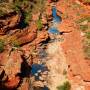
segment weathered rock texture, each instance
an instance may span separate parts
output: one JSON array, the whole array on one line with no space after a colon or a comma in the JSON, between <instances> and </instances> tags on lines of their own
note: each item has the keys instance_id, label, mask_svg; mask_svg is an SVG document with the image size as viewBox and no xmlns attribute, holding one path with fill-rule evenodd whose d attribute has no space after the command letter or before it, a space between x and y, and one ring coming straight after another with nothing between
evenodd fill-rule
<instances>
[{"instance_id":1,"label":"weathered rock texture","mask_svg":"<svg viewBox=\"0 0 90 90\"><path fill-rule=\"evenodd\" d=\"M34 50L35 48L36 50L36 46L42 42L47 40L49 36L47 32L48 31L41 31L38 33L37 29L37 25L34 23L30 23L30 24L27 28L21 29L16 29L16 28L20 21L21 17L22 16L16 13L13 13L7 16L3 16L5 17L0 18L0 35L1 33L2 37L5 37L5 39L3 38L5 42L5 50L1 53L0 54L0 90L3 89L10 90L20 87L21 84L22 88L29 88L27 87L26 87L22 81L25 78L30 76L31 66L33 62L32 60L33 60L31 55L33 47L35 47ZM22 46L19 48L15 47L15 45ZM28 85L27 86L30 84L28 83L27 83ZM24 90L29 90L27 89L26 89ZM8 36L7 34L8 31ZM13 31L14 29L14 33ZM11 32L13 33L10 33ZM30 45L31 44L33 45Z\"/></svg>"},{"instance_id":2,"label":"weathered rock texture","mask_svg":"<svg viewBox=\"0 0 90 90\"><path fill-rule=\"evenodd\" d=\"M21 15L16 13L17 12L12 12L14 13L10 13L10 15L6 16L0 17L0 34L4 34L11 29L11 30L15 28L18 24L20 21Z\"/></svg>"}]
</instances>

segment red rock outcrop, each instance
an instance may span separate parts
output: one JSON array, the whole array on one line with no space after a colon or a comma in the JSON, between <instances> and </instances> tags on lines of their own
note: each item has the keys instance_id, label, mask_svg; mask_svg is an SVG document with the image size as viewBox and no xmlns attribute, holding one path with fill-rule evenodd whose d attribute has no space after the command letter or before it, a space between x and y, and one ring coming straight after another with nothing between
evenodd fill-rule
<instances>
[{"instance_id":1,"label":"red rock outcrop","mask_svg":"<svg viewBox=\"0 0 90 90\"><path fill-rule=\"evenodd\" d=\"M5 84L5 87L9 88L13 89L11 88L16 88L20 82L20 80L21 80L19 76L16 75L19 73L21 73L21 65L23 61L21 56L22 56L23 53L17 49L17 50L12 51L12 48L8 46L7 46L6 50L4 52L0 53L0 64L2 67L2 68L7 76L7 81L6 79L4 86ZM30 27L29 27L26 29L20 32L20 31L17 32L11 35L13 36L10 37L14 36L12 37L16 37L17 40L20 41L20 45L23 45L29 42L31 42L33 46L37 46L38 44L48 39L49 36L47 31L44 31L44 30L37 34L37 28L35 24L31 24ZM25 56L27 54L27 50L28 48L29 53L28 51L28 56L30 53L30 48L31 48L33 47L31 46L32 47L28 47L26 50L24 46L24 50L22 47L22 50L26 51L24 52ZM29 65L29 67L32 63L31 59L30 57L28 62L27 62Z\"/></svg>"},{"instance_id":2,"label":"red rock outcrop","mask_svg":"<svg viewBox=\"0 0 90 90\"><path fill-rule=\"evenodd\" d=\"M2 19L1 17L0 22L0 34L4 34L11 29L15 28L15 26L17 26L20 21L21 15L19 14L13 13L12 17L11 15L8 17ZM4 16L3 15L3 17L4 17Z\"/></svg>"},{"instance_id":3,"label":"red rock outcrop","mask_svg":"<svg viewBox=\"0 0 90 90\"><path fill-rule=\"evenodd\" d=\"M88 0L78 0L85 5L90 5L90 1Z\"/></svg>"},{"instance_id":4,"label":"red rock outcrop","mask_svg":"<svg viewBox=\"0 0 90 90\"><path fill-rule=\"evenodd\" d=\"M19 30L15 32L10 36L7 38L8 43L12 43L10 44L14 43L17 43L19 45L24 45L28 43L33 41L37 36L37 28L36 24L34 24L32 23L31 25L23 30Z\"/></svg>"},{"instance_id":5,"label":"red rock outcrop","mask_svg":"<svg viewBox=\"0 0 90 90\"><path fill-rule=\"evenodd\" d=\"M49 35L47 31L41 31L37 36L37 37L33 42L33 44L37 45L38 44L42 42L47 40L49 37Z\"/></svg>"},{"instance_id":6,"label":"red rock outcrop","mask_svg":"<svg viewBox=\"0 0 90 90\"><path fill-rule=\"evenodd\" d=\"M7 82L5 84L6 87L11 89L15 88L19 85L20 79L20 77L16 76L14 77L13 77L7 80Z\"/></svg>"},{"instance_id":7,"label":"red rock outcrop","mask_svg":"<svg viewBox=\"0 0 90 90\"><path fill-rule=\"evenodd\" d=\"M5 67L4 65L4 69L7 76L8 74L8 78L11 78L16 75L16 74L22 72L20 71L21 67L22 60L21 56L21 52L16 50L16 51L11 52L10 56L7 58L7 61Z\"/></svg>"},{"instance_id":8,"label":"red rock outcrop","mask_svg":"<svg viewBox=\"0 0 90 90\"><path fill-rule=\"evenodd\" d=\"M22 45L22 44L28 43L32 41L37 37L37 27L35 25L31 25L30 28L28 28L28 32L26 33L26 30L25 33L23 32L23 34L21 34L21 37L18 38L18 40L20 41L20 43ZM26 35L22 35L26 33Z\"/></svg>"},{"instance_id":9,"label":"red rock outcrop","mask_svg":"<svg viewBox=\"0 0 90 90\"><path fill-rule=\"evenodd\" d=\"M46 14L48 18L48 22L50 20L52 20L52 8L49 4L49 6L47 6L46 10Z\"/></svg>"},{"instance_id":10,"label":"red rock outcrop","mask_svg":"<svg viewBox=\"0 0 90 90\"><path fill-rule=\"evenodd\" d=\"M6 51L2 53L0 53L0 66L4 72L4 73L5 75L2 76L2 77L1 81L5 79L5 76L6 75L6 77L7 81L6 79L4 85L8 88L13 88L17 87L18 83L19 85L20 79L17 75L16 77L16 75L21 72L21 68L22 58L21 57L22 53L20 51L16 50L14 51L11 52L12 51L7 52L9 51Z\"/></svg>"}]
</instances>

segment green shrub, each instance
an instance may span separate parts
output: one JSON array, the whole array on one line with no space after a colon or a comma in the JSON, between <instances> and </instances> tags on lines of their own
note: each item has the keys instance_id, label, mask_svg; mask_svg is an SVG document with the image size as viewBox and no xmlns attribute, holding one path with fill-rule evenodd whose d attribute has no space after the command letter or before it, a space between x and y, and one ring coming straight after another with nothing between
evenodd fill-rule
<instances>
[{"instance_id":1,"label":"green shrub","mask_svg":"<svg viewBox=\"0 0 90 90\"><path fill-rule=\"evenodd\" d=\"M90 39L85 39L84 42L84 48L85 58L90 59Z\"/></svg>"},{"instance_id":2,"label":"green shrub","mask_svg":"<svg viewBox=\"0 0 90 90\"><path fill-rule=\"evenodd\" d=\"M44 8L46 0L36 0L36 2L37 3L33 4L33 11L34 13L38 12L42 13L45 9L45 6Z\"/></svg>"},{"instance_id":3,"label":"green shrub","mask_svg":"<svg viewBox=\"0 0 90 90\"><path fill-rule=\"evenodd\" d=\"M4 41L0 39L0 53L4 51Z\"/></svg>"},{"instance_id":4,"label":"green shrub","mask_svg":"<svg viewBox=\"0 0 90 90\"><path fill-rule=\"evenodd\" d=\"M85 17L81 18L75 22L78 24L81 23L87 20L89 23L90 21L90 16Z\"/></svg>"},{"instance_id":5,"label":"green shrub","mask_svg":"<svg viewBox=\"0 0 90 90\"><path fill-rule=\"evenodd\" d=\"M86 39L90 39L90 32L88 32L90 31L86 32L85 36L88 38Z\"/></svg>"},{"instance_id":6,"label":"green shrub","mask_svg":"<svg viewBox=\"0 0 90 90\"><path fill-rule=\"evenodd\" d=\"M90 46L86 46L84 49L85 54L85 58L90 59Z\"/></svg>"},{"instance_id":7,"label":"green shrub","mask_svg":"<svg viewBox=\"0 0 90 90\"><path fill-rule=\"evenodd\" d=\"M12 46L15 47L19 48L20 46L20 45L19 41L15 40L13 41L12 42Z\"/></svg>"},{"instance_id":8,"label":"green shrub","mask_svg":"<svg viewBox=\"0 0 90 90\"><path fill-rule=\"evenodd\" d=\"M24 21L27 25L28 24L32 17L32 14L29 10L28 12L24 12L24 17L25 17Z\"/></svg>"},{"instance_id":9,"label":"green shrub","mask_svg":"<svg viewBox=\"0 0 90 90\"><path fill-rule=\"evenodd\" d=\"M0 11L0 16L3 16L4 14L4 13L1 9Z\"/></svg>"},{"instance_id":10,"label":"green shrub","mask_svg":"<svg viewBox=\"0 0 90 90\"><path fill-rule=\"evenodd\" d=\"M81 5L76 3L74 3L70 6L74 9L79 8L81 8Z\"/></svg>"},{"instance_id":11,"label":"green shrub","mask_svg":"<svg viewBox=\"0 0 90 90\"><path fill-rule=\"evenodd\" d=\"M67 81L62 85L57 87L57 90L70 90L71 88L71 86L69 82Z\"/></svg>"},{"instance_id":12,"label":"green shrub","mask_svg":"<svg viewBox=\"0 0 90 90\"><path fill-rule=\"evenodd\" d=\"M66 76L67 72L64 68L63 73L64 76L65 74Z\"/></svg>"},{"instance_id":13,"label":"green shrub","mask_svg":"<svg viewBox=\"0 0 90 90\"><path fill-rule=\"evenodd\" d=\"M80 30L85 31L88 29L88 25L80 25Z\"/></svg>"},{"instance_id":14,"label":"green shrub","mask_svg":"<svg viewBox=\"0 0 90 90\"><path fill-rule=\"evenodd\" d=\"M90 39L85 39L84 42L85 47L86 46L90 46Z\"/></svg>"},{"instance_id":15,"label":"green shrub","mask_svg":"<svg viewBox=\"0 0 90 90\"><path fill-rule=\"evenodd\" d=\"M41 30L43 25L42 26L42 22L41 19L38 19L36 23L37 23L38 30Z\"/></svg>"}]
</instances>

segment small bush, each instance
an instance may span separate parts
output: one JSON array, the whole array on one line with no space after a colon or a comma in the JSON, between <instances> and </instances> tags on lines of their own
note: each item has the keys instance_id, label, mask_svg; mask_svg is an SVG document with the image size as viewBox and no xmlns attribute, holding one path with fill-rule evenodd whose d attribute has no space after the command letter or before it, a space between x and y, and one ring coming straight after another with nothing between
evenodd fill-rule
<instances>
[{"instance_id":1,"label":"small bush","mask_svg":"<svg viewBox=\"0 0 90 90\"><path fill-rule=\"evenodd\" d=\"M24 12L24 17L25 17L24 21L27 25L28 24L32 17L32 15L30 11L26 12Z\"/></svg>"},{"instance_id":2,"label":"small bush","mask_svg":"<svg viewBox=\"0 0 90 90\"><path fill-rule=\"evenodd\" d=\"M76 3L73 3L71 7L74 9L79 8L81 8L81 5Z\"/></svg>"},{"instance_id":3,"label":"small bush","mask_svg":"<svg viewBox=\"0 0 90 90\"><path fill-rule=\"evenodd\" d=\"M90 46L90 39L85 39L84 42L85 47L86 46Z\"/></svg>"},{"instance_id":4,"label":"small bush","mask_svg":"<svg viewBox=\"0 0 90 90\"><path fill-rule=\"evenodd\" d=\"M88 46L84 48L85 56L85 58L90 59L90 46Z\"/></svg>"},{"instance_id":5,"label":"small bush","mask_svg":"<svg viewBox=\"0 0 90 90\"><path fill-rule=\"evenodd\" d=\"M86 59L90 59L90 39L85 39L84 42L84 49L85 57Z\"/></svg>"},{"instance_id":6,"label":"small bush","mask_svg":"<svg viewBox=\"0 0 90 90\"><path fill-rule=\"evenodd\" d=\"M32 16L32 13L30 0L25 0L19 1L21 0L16 0L14 4L13 2L13 7L14 11L18 12L16 13L21 12L22 13L23 21L22 25L23 24L28 25L30 20L31 20Z\"/></svg>"},{"instance_id":7,"label":"small bush","mask_svg":"<svg viewBox=\"0 0 90 90\"><path fill-rule=\"evenodd\" d=\"M0 11L0 16L3 16L4 14L4 13L1 9Z\"/></svg>"},{"instance_id":8,"label":"small bush","mask_svg":"<svg viewBox=\"0 0 90 90\"><path fill-rule=\"evenodd\" d=\"M87 20L89 23L90 21L90 17L88 17L90 16L81 18L77 21L75 22L78 24L83 22Z\"/></svg>"},{"instance_id":9,"label":"small bush","mask_svg":"<svg viewBox=\"0 0 90 90\"><path fill-rule=\"evenodd\" d=\"M67 72L64 68L63 73L64 76L65 74L66 76Z\"/></svg>"},{"instance_id":10,"label":"small bush","mask_svg":"<svg viewBox=\"0 0 90 90\"><path fill-rule=\"evenodd\" d=\"M4 41L2 40L0 40L0 53L4 51Z\"/></svg>"},{"instance_id":11,"label":"small bush","mask_svg":"<svg viewBox=\"0 0 90 90\"><path fill-rule=\"evenodd\" d=\"M88 29L88 25L80 25L80 30L85 31Z\"/></svg>"},{"instance_id":12,"label":"small bush","mask_svg":"<svg viewBox=\"0 0 90 90\"><path fill-rule=\"evenodd\" d=\"M62 85L57 87L57 90L70 90L71 88L71 86L69 82L67 81Z\"/></svg>"},{"instance_id":13,"label":"small bush","mask_svg":"<svg viewBox=\"0 0 90 90\"><path fill-rule=\"evenodd\" d=\"M90 39L90 32L86 32L85 37L86 35L87 39Z\"/></svg>"},{"instance_id":14,"label":"small bush","mask_svg":"<svg viewBox=\"0 0 90 90\"><path fill-rule=\"evenodd\" d=\"M43 25L42 26L42 22L40 18L39 20L38 18L37 23L38 30L41 30Z\"/></svg>"},{"instance_id":15,"label":"small bush","mask_svg":"<svg viewBox=\"0 0 90 90\"><path fill-rule=\"evenodd\" d=\"M12 46L15 47L19 48L20 46L20 45L19 41L15 40L13 41L12 42Z\"/></svg>"}]
</instances>

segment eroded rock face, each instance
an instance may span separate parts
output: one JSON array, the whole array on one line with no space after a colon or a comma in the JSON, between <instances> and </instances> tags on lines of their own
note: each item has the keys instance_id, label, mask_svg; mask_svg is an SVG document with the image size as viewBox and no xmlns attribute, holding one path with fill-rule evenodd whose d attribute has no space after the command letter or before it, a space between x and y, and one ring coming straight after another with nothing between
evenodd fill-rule
<instances>
[{"instance_id":1,"label":"eroded rock face","mask_svg":"<svg viewBox=\"0 0 90 90\"><path fill-rule=\"evenodd\" d=\"M2 75L2 73L3 73L2 79L0 79L2 82L4 78L6 81L5 82L5 86L9 88L14 88L14 87L17 87L17 85L19 84L20 80L19 76L16 76L17 74L21 72L21 63L22 63L21 53L20 52L16 50L16 51L11 52L11 54L8 54L8 51L7 54L4 54L4 53L0 54L2 56L2 59L0 64L2 64L2 66L1 67L3 71L1 71L0 75ZM7 76L8 78L5 79L5 75ZM4 57L5 56L8 55L8 57ZM4 60L4 62L2 62ZM4 75L4 74L6 74ZM4 57L4 58L3 57ZM0 58L1 59L1 58ZM4 73L3 72L4 72ZM7 79L7 80L6 79Z\"/></svg>"},{"instance_id":2,"label":"eroded rock face","mask_svg":"<svg viewBox=\"0 0 90 90\"><path fill-rule=\"evenodd\" d=\"M29 28L28 28L26 32L24 31L20 32L22 33L14 34L17 38L19 40L23 42L19 45L24 44L26 44L28 42L32 42L32 45L34 46L31 46L27 45L27 47L23 47L22 49L24 52L18 50L20 49L17 49L13 51L11 45L10 47L8 46L6 50L4 52L0 53L0 65L2 69L1 73L2 73L4 69L4 72L7 77L5 80L6 80L4 84L5 87L10 88L12 89L17 87L19 84L21 80L21 77L17 75L21 73L22 74L22 69L21 71L22 66L23 65L21 64L26 65L22 67L25 67L25 69L27 64L28 66L28 70L26 69L25 72L26 70L28 71L29 71L28 75L30 72L31 67L30 69L30 67L33 62L31 59L31 57L27 59L30 61L26 61L23 59L26 59L21 57L24 56L29 56L30 52L30 49L34 48L32 47L35 46L41 43L42 42L47 40L49 36L47 31L41 31L37 36L37 27L35 30L35 25L33 25ZM23 72L24 74L24 70Z\"/></svg>"},{"instance_id":3,"label":"eroded rock face","mask_svg":"<svg viewBox=\"0 0 90 90\"><path fill-rule=\"evenodd\" d=\"M37 29L36 25L31 25L29 29L28 27L28 32L24 35L20 35L22 36L19 38L18 38L20 42L20 44L23 44L28 43L34 40L37 36ZM22 33L24 34L24 32ZM26 32L26 31L25 30L25 32Z\"/></svg>"},{"instance_id":4,"label":"eroded rock face","mask_svg":"<svg viewBox=\"0 0 90 90\"><path fill-rule=\"evenodd\" d=\"M10 48L6 50L1 53L0 54L0 66L5 66L7 61L8 61L9 55L11 50L10 49L12 48Z\"/></svg>"},{"instance_id":5,"label":"eroded rock face","mask_svg":"<svg viewBox=\"0 0 90 90\"><path fill-rule=\"evenodd\" d=\"M50 20L52 20L52 7L51 6L47 6L46 10L46 14L48 18L48 22Z\"/></svg>"},{"instance_id":6,"label":"eroded rock face","mask_svg":"<svg viewBox=\"0 0 90 90\"><path fill-rule=\"evenodd\" d=\"M4 15L3 18L0 19L0 33L1 35L4 34L11 29L15 28L15 26L17 26L20 21L21 15L20 14L16 14L15 11L11 17L11 15L7 17L4 18Z\"/></svg>"},{"instance_id":7,"label":"eroded rock face","mask_svg":"<svg viewBox=\"0 0 90 90\"><path fill-rule=\"evenodd\" d=\"M90 1L88 0L78 0L85 5L90 5Z\"/></svg>"},{"instance_id":8,"label":"eroded rock face","mask_svg":"<svg viewBox=\"0 0 90 90\"><path fill-rule=\"evenodd\" d=\"M0 82L4 82L8 79L6 74L5 73L4 69L2 68L0 68Z\"/></svg>"},{"instance_id":9,"label":"eroded rock face","mask_svg":"<svg viewBox=\"0 0 90 90\"><path fill-rule=\"evenodd\" d=\"M9 79L8 80L5 84L6 87L11 89L15 88L19 85L20 79L20 77L16 76L14 77L13 77Z\"/></svg>"},{"instance_id":10,"label":"eroded rock face","mask_svg":"<svg viewBox=\"0 0 90 90\"><path fill-rule=\"evenodd\" d=\"M40 13L36 13L38 14L33 14L32 16L32 20L35 21L37 21L39 19Z\"/></svg>"},{"instance_id":11,"label":"eroded rock face","mask_svg":"<svg viewBox=\"0 0 90 90\"><path fill-rule=\"evenodd\" d=\"M36 45L44 41L46 41L49 37L49 35L47 31L42 31L38 34L37 38L32 42Z\"/></svg>"},{"instance_id":12,"label":"eroded rock face","mask_svg":"<svg viewBox=\"0 0 90 90\"><path fill-rule=\"evenodd\" d=\"M0 90L4 90L2 88L6 87L4 88L7 90L11 90L16 88L21 85L21 80L22 80L28 76L30 75L31 66L33 62L32 60L34 59L35 61L37 58L38 57L31 59L33 58L29 56L31 52L31 48L32 50L33 46L35 46L34 50L35 48L36 50L36 46L44 41L46 41L49 37L48 32L45 30L40 31L40 33L37 33L37 25L34 23L30 23L30 24L27 28L23 29L16 29L18 24L19 24L21 17L21 15L16 13L12 14L7 16L8 15L4 16L6 17L0 18L0 35L5 36L7 36L6 41L6 42L8 45L5 44L5 50L1 53L0 54ZM23 48L18 49L17 47L13 46L12 42L16 41L15 40L19 42L17 43ZM42 21L44 25L48 23L46 19L46 17L42 16ZM47 15L48 13L49 12L49 19L51 19L51 16L52 12L50 7L50 13L49 10L48 9ZM25 89L28 88L29 83L22 88L25 88L24 90L28 90L29 89ZM38 20L39 13L38 16L35 18L33 18L34 21ZM31 44L32 44L32 46L28 46ZM22 46L26 45L27 46L23 47ZM27 61L27 57L29 57L28 59ZM34 15L33 17L35 17ZM26 75L23 75L24 74ZM26 82L25 83L26 85Z\"/></svg>"},{"instance_id":13,"label":"eroded rock face","mask_svg":"<svg viewBox=\"0 0 90 90\"><path fill-rule=\"evenodd\" d=\"M7 58L7 61L5 67L4 65L4 69L7 76L8 74L8 78L10 78L14 76L18 73L20 73L21 63L22 63L21 52L20 52L16 50L16 51L11 52L10 56Z\"/></svg>"}]
</instances>

